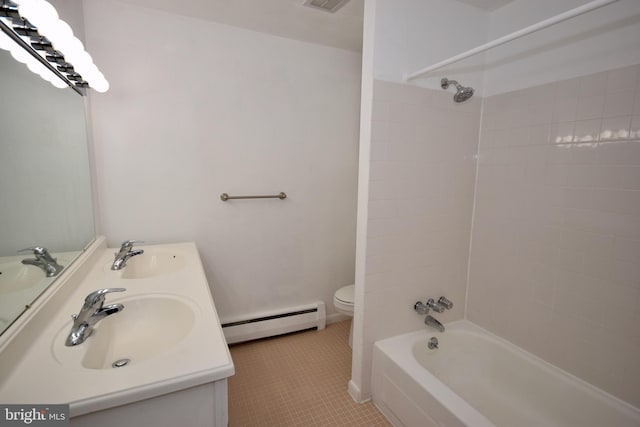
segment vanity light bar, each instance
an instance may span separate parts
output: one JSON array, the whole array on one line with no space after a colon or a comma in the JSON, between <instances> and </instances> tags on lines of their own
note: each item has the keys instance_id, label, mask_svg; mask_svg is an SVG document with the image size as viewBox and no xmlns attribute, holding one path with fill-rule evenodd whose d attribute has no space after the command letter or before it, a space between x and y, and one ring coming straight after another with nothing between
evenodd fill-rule
<instances>
[{"instance_id":1,"label":"vanity light bar","mask_svg":"<svg viewBox=\"0 0 640 427\"><path fill-rule=\"evenodd\" d=\"M82 42L74 36L70 26L65 22L59 19L55 8L45 0L0 0L0 24L4 24L1 29L5 34L0 33L0 48L9 50L14 58L26 64L30 70L40 75L57 87L91 87L99 92L106 92L110 86L104 76L95 65L91 57L84 49ZM8 36L25 48L29 50L29 54L37 59L42 58L41 63L58 78L52 80L41 74L42 68L34 64L30 56L18 52L14 53L15 49L2 40L3 35ZM8 33L6 28L10 28L15 37ZM63 80L65 84L60 86L59 79ZM23 42L19 42L16 37Z\"/></svg>"},{"instance_id":2,"label":"vanity light bar","mask_svg":"<svg viewBox=\"0 0 640 427\"><path fill-rule=\"evenodd\" d=\"M81 94L83 94L60 73L54 68L21 38L0 18L0 49L9 51L12 57L17 61L26 65L29 70L38 75L56 87L63 88L70 86Z\"/></svg>"}]
</instances>

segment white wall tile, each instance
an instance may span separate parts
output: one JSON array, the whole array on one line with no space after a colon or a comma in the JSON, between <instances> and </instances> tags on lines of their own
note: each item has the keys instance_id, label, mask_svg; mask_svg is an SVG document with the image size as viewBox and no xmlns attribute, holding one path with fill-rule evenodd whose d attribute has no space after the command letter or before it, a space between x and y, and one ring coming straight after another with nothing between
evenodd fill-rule
<instances>
[{"instance_id":1,"label":"white wall tile","mask_svg":"<svg viewBox=\"0 0 640 427\"><path fill-rule=\"evenodd\" d=\"M555 101L546 105L553 110L553 116L540 126L548 126L549 145L540 144L541 153L528 151L542 138L529 138L527 146L515 147L510 136L526 130L521 120L511 120L522 93L503 94L485 99L497 128L488 130L484 126L480 145L473 236L470 258L467 317L557 365L629 401L640 401L632 381L637 377L628 375L638 363L624 354L636 352L635 346L624 352L601 343L611 335L625 342L640 342L637 326L640 316L640 151L639 133L640 121L632 113L637 97L633 90L639 83L638 65L555 83ZM603 295L616 301L603 310ZM498 300L507 310L492 310ZM526 95L533 97L537 88L529 88ZM541 88L541 99L546 96L547 87ZM547 333L551 324L555 333Z\"/></svg>"},{"instance_id":2,"label":"white wall tile","mask_svg":"<svg viewBox=\"0 0 640 427\"><path fill-rule=\"evenodd\" d=\"M463 105L455 105L450 93L405 85L375 81L374 87L374 103L389 107L389 115L377 114L378 123L372 129L372 153L384 139L387 158L377 156L371 165L365 292L365 310L376 312L370 323L365 322L366 350L376 340L423 327L423 317L412 311L413 304L418 300L445 295L454 302L454 309L437 316L443 322L463 317L466 291L466 269L468 257L475 174L474 156L477 150L481 102L478 98ZM521 131L514 135L502 137L501 144L520 143L529 133ZM363 366L367 369L367 360L363 360Z\"/></svg>"},{"instance_id":3,"label":"white wall tile","mask_svg":"<svg viewBox=\"0 0 640 427\"><path fill-rule=\"evenodd\" d=\"M575 123L574 136L574 142L587 142L598 141L600 135L601 123L601 119L597 118L599 119L583 120L578 121Z\"/></svg>"},{"instance_id":4,"label":"white wall tile","mask_svg":"<svg viewBox=\"0 0 640 427\"><path fill-rule=\"evenodd\" d=\"M636 90L636 94L634 102L633 113L633 114L637 115L640 114L640 90Z\"/></svg>"},{"instance_id":5,"label":"white wall tile","mask_svg":"<svg viewBox=\"0 0 640 427\"><path fill-rule=\"evenodd\" d=\"M629 138L631 122L631 116L625 116L623 117L609 117L603 118L600 135L600 140L604 141L621 140L627 139Z\"/></svg>"},{"instance_id":6,"label":"white wall tile","mask_svg":"<svg viewBox=\"0 0 640 427\"><path fill-rule=\"evenodd\" d=\"M605 95L595 95L586 97L582 97L578 99L578 104L576 110L576 120L598 119L602 117L603 110L605 105Z\"/></svg>"},{"instance_id":7,"label":"white wall tile","mask_svg":"<svg viewBox=\"0 0 640 427\"><path fill-rule=\"evenodd\" d=\"M612 117L629 115L633 114L633 110L635 98L635 92L627 89L627 90L612 92L606 92L602 117Z\"/></svg>"},{"instance_id":8,"label":"white wall tile","mask_svg":"<svg viewBox=\"0 0 640 427\"><path fill-rule=\"evenodd\" d=\"M575 122L573 121L566 121L568 122L552 123L551 128L550 139L551 143L561 144L562 143L569 143L573 141L574 136Z\"/></svg>"},{"instance_id":9,"label":"white wall tile","mask_svg":"<svg viewBox=\"0 0 640 427\"><path fill-rule=\"evenodd\" d=\"M578 102L578 97L557 97L554 104L553 109L553 113L552 118L554 122L561 122L574 121L576 118L576 114ZM513 113L517 114L518 112Z\"/></svg>"},{"instance_id":10,"label":"white wall tile","mask_svg":"<svg viewBox=\"0 0 640 427\"><path fill-rule=\"evenodd\" d=\"M629 138L635 140L640 140L640 115L635 115L632 119Z\"/></svg>"},{"instance_id":11,"label":"white wall tile","mask_svg":"<svg viewBox=\"0 0 640 427\"><path fill-rule=\"evenodd\" d=\"M636 141L629 142L623 141L608 141L599 145L599 164L606 165L633 165L640 166L640 144Z\"/></svg>"},{"instance_id":12,"label":"white wall tile","mask_svg":"<svg viewBox=\"0 0 640 427\"><path fill-rule=\"evenodd\" d=\"M604 95L607 90L608 72L602 72L576 78L579 80L579 97L583 99L593 96ZM562 82L558 82L558 86L564 86L564 81ZM567 95L559 95L563 97Z\"/></svg>"},{"instance_id":13,"label":"white wall tile","mask_svg":"<svg viewBox=\"0 0 640 427\"><path fill-rule=\"evenodd\" d=\"M615 237L614 241L613 250L613 257L617 260L631 262L635 262L640 259L640 240L636 240L630 239L621 236L619 237Z\"/></svg>"}]
</instances>

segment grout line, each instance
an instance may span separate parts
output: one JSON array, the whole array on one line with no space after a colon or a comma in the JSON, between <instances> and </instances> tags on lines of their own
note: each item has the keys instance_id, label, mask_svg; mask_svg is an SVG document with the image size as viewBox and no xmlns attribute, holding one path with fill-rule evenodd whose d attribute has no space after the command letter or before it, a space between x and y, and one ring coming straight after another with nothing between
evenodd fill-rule
<instances>
[{"instance_id":1,"label":"grout line","mask_svg":"<svg viewBox=\"0 0 640 427\"><path fill-rule=\"evenodd\" d=\"M469 240L466 281L465 292L465 302L463 316L464 320L468 320L469 291L470 285L471 260L473 244L473 233L475 225L477 198L478 192L478 181L480 166L480 147L482 139L481 136L482 135L484 120L485 97L481 97L481 101L479 122L478 131L478 143L475 158L476 168L474 182L474 192L471 216L470 233Z\"/></svg>"}]
</instances>

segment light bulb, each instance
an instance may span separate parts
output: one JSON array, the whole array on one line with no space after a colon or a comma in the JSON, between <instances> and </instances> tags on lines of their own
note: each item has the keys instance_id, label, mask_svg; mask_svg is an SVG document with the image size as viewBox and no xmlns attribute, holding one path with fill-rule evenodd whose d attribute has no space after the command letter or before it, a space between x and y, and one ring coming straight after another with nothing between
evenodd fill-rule
<instances>
[{"instance_id":1,"label":"light bulb","mask_svg":"<svg viewBox=\"0 0 640 427\"><path fill-rule=\"evenodd\" d=\"M58 76L54 75L54 78L48 81L55 87L61 89L68 87L67 83L60 79Z\"/></svg>"},{"instance_id":2,"label":"light bulb","mask_svg":"<svg viewBox=\"0 0 640 427\"><path fill-rule=\"evenodd\" d=\"M66 61L74 65L78 62L82 62L77 60L84 51L84 47L81 41L77 37L72 37L72 38L65 40L63 44L58 48L64 56Z\"/></svg>"},{"instance_id":3,"label":"light bulb","mask_svg":"<svg viewBox=\"0 0 640 427\"><path fill-rule=\"evenodd\" d=\"M35 26L43 31L54 26L58 18L57 12L51 4L43 0L31 0L20 4L18 10L21 16L26 19Z\"/></svg>"},{"instance_id":4,"label":"light bulb","mask_svg":"<svg viewBox=\"0 0 640 427\"><path fill-rule=\"evenodd\" d=\"M39 33L51 42L55 50L59 51L64 57L65 61L72 65L75 71L81 75L86 82L98 92L106 92L109 88L109 84L102 74L95 65L91 57L84 49L82 42L74 36L71 27L65 22L59 19L55 7L45 0L15 0L20 15L37 28ZM40 67L32 63L29 58L36 60L20 48L15 50L13 41L0 37L0 49L8 49L16 60L28 64L29 69L42 75L44 79L50 81L55 87L64 87L68 86L59 77L45 66Z\"/></svg>"},{"instance_id":5,"label":"light bulb","mask_svg":"<svg viewBox=\"0 0 640 427\"><path fill-rule=\"evenodd\" d=\"M91 67L93 66L93 62L91 56L87 52L83 50L74 58L73 63L74 69L79 73L84 76L86 73L90 73Z\"/></svg>"},{"instance_id":6,"label":"light bulb","mask_svg":"<svg viewBox=\"0 0 640 427\"><path fill-rule=\"evenodd\" d=\"M15 45L10 48L10 52L13 58L17 61L24 64L28 63L29 59L31 56L30 54L26 52L23 48L18 45L14 43L14 44Z\"/></svg>"},{"instance_id":7,"label":"light bulb","mask_svg":"<svg viewBox=\"0 0 640 427\"><path fill-rule=\"evenodd\" d=\"M0 49L10 51L12 45L15 44L4 32L0 32Z\"/></svg>"},{"instance_id":8,"label":"light bulb","mask_svg":"<svg viewBox=\"0 0 640 427\"><path fill-rule=\"evenodd\" d=\"M63 21L58 19L52 27L45 33L43 35L49 39L52 43L55 49L58 49L58 45L64 44L64 41L73 38L73 32L71 28L67 23Z\"/></svg>"},{"instance_id":9,"label":"light bulb","mask_svg":"<svg viewBox=\"0 0 640 427\"><path fill-rule=\"evenodd\" d=\"M42 64L33 57L29 55L30 57L25 63L28 69L34 73L39 75L42 76L46 70Z\"/></svg>"},{"instance_id":10,"label":"light bulb","mask_svg":"<svg viewBox=\"0 0 640 427\"><path fill-rule=\"evenodd\" d=\"M90 84L91 87L98 92L103 93L109 90L109 84L107 80L101 74L99 75L103 78L99 78L94 82Z\"/></svg>"}]
</instances>

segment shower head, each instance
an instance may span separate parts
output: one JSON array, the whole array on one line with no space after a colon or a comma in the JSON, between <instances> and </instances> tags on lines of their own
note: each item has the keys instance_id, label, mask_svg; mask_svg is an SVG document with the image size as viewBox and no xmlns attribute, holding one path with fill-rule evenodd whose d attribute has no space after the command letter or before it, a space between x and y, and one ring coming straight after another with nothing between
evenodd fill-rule
<instances>
[{"instance_id":1,"label":"shower head","mask_svg":"<svg viewBox=\"0 0 640 427\"><path fill-rule=\"evenodd\" d=\"M461 85L455 80L450 80L444 77L441 81L441 87L446 90L451 84L455 85L457 91L454 97L454 101L459 103L467 100L472 97L474 93L474 89L470 87L465 87Z\"/></svg>"}]
</instances>

